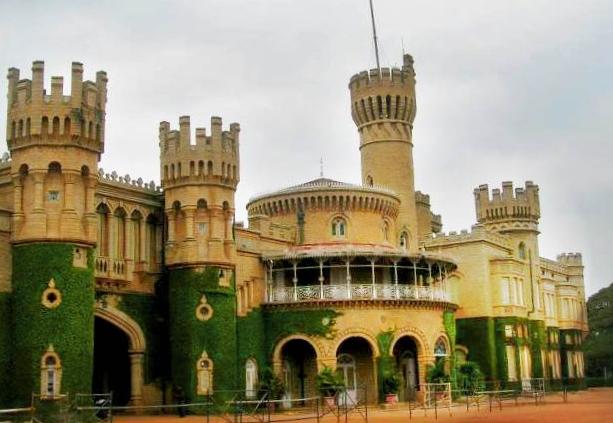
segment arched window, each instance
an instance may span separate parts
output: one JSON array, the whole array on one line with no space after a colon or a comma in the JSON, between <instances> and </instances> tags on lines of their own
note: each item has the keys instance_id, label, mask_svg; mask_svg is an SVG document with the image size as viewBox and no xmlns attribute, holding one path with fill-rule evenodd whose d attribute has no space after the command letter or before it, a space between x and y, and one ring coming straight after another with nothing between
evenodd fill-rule
<instances>
[{"instance_id":1,"label":"arched window","mask_svg":"<svg viewBox=\"0 0 613 423\"><path fill-rule=\"evenodd\" d=\"M213 175L213 163L212 161L208 161L207 164L207 175L209 176Z\"/></svg>"},{"instance_id":2,"label":"arched window","mask_svg":"<svg viewBox=\"0 0 613 423\"><path fill-rule=\"evenodd\" d=\"M519 246L518 247L518 255L521 260L526 259L526 248L524 242L520 242Z\"/></svg>"},{"instance_id":3,"label":"arched window","mask_svg":"<svg viewBox=\"0 0 613 423\"><path fill-rule=\"evenodd\" d=\"M70 136L71 134L71 121L69 117L66 117L64 120L64 134Z\"/></svg>"},{"instance_id":4,"label":"arched window","mask_svg":"<svg viewBox=\"0 0 613 423\"><path fill-rule=\"evenodd\" d=\"M389 239L389 226L388 222L384 221L382 231L383 229L383 237L384 241L388 241Z\"/></svg>"},{"instance_id":5,"label":"arched window","mask_svg":"<svg viewBox=\"0 0 613 423\"><path fill-rule=\"evenodd\" d=\"M346 222L343 218L337 217L332 221L331 230L332 236L336 238L345 238L346 234Z\"/></svg>"},{"instance_id":6,"label":"arched window","mask_svg":"<svg viewBox=\"0 0 613 423\"><path fill-rule=\"evenodd\" d=\"M198 382L197 387L197 395L212 395L213 391L213 362L208 358L208 354L204 350L201 356L197 362L197 378Z\"/></svg>"},{"instance_id":7,"label":"arched window","mask_svg":"<svg viewBox=\"0 0 613 423\"><path fill-rule=\"evenodd\" d=\"M367 186L373 186L373 180L372 176L368 175L366 179L366 182Z\"/></svg>"},{"instance_id":8,"label":"arched window","mask_svg":"<svg viewBox=\"0 0 613 423\"><path fill-rule=\"evenodd\" d=\"M142 215L138 210L134 210L131 215L132 231L132 257L135 263L142 261L142 257L141 252L142 248L142 244L141 242L143 234L143 219Z\"/></svg>"},{"instance_id":9,"label":"arched window","mask_svg":"<svg viewBox=\"0 0 613 423\"><path fill-rule=\"evenodd\" d=\"M337 360L337 371L340 377L343 379L346 390L355 390L357 385L356 364L354 357L349 354L343 353L338 355Z\"/></svg>"},{"instance_id":10,"label":"arched window","mask_svg":"<svg viewBox=\"0 0 613 423\"><path fill-rule=\"evenodd\" d=\"M60 132L60 120L57 116L53 118L52 125L52 130L53 136L59 136Z\"/></svg>"},{"instance_id":11,"label":"arched window","mask_svg":"<svg viewBox=\"0 0 613 423\"><path fill-rule=\"evenodd\" d=\"M121 208L117 208L114 213L115 222L114 229L114 241L115 239L114 248L114 257L118 259L125 259L126 257L126 214L125 210Z\"/></svg>"},{"instance_id":12,"label":"arched window","mask_svg":"<svg viewBox=\"0 0 613 423\"><path fill-rule=\"evenodd\" d=\"M41 125L41 134L42 136L46 136L48 135L48 131L49 121L47 116L45 116L42 118Z\"/></svg>"},{"instance_id":13,"label":"arched window","mask_svg":"<svg viewBox=\"0 0 613 423\"><path fill-rule=\"evenodd\" d=\"M60 395L61 389L61 380L62 370L61 361L58 355L54 350L53 346L50 344L48 348L41 358L41 397L48 399L56 398Z\"/></svg>"},{"instance_id":14,"label":"arched window","mask_svg":"<svg viewBox=\"0 0 613 423\"><path fill-rule=\"evenodd\" d=\"M245 384L246 382L245 390L245 394L246 398L255 398L257 393L258 379L258 370L257 363L254 358L250 358L246 361L245 370Z\"/></svg>"},{"instance_id":15,"label":"arched window","mask_svg":"<svg viewBox=\"0 0 613 423\"><path fill-rule=\"evenodd\" d=\"M199 199L197 202L197 208L200 209L207 209L207 203L205 199Z\"/></svg>"},{"instance_id":16,"label":"arched window","mask_svg":"<svg viewBox=\"0 0 613 423\"><path fill-rule=\"evenodd\" d=\"M445 340L441 337L435 342L434 355L436 357L444 357L448 355Z\"/></svg>"},{"instance_id":17,"label":"arched window","mask_svg":"<svg viewBox=\"0 0 613 423\"><path fill-rule=\"evenodd\" d=\"M96 210L98 217L99 224L98 225L98 250L97 255L104 257L108 257L109 253L109 217L110 211L108 207L104 204L100 204Z\"/></svg>"},{"instance_id":18,"label":"arched window","mask_svg":"<svg viewBox=\"0 0 613 423\"><path fill-rule=\"evenodd\" d=\"M57 162L54 161L54 162L49 163L48 168L48 173L61 173L61 164Z\"/></svg>"},{"instance_id":19,"label":"arched window","mask_svg":"<svg viewBox=\"0 0 613 423\"><path fill-rule=\"evenodd\" d=\"M406 232L402 232L400 236L399 244L401 249L406 250L408 249L409 245L408 239L408 235Z\"/></svg>"}]
</instances>

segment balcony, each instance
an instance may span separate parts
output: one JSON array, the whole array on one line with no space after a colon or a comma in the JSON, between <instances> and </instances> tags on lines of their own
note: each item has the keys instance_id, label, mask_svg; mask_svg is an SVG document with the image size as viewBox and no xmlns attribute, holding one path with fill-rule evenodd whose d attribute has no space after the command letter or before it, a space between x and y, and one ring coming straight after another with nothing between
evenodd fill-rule
<instances>
[{"instance_id":1,"label":"balcony","mask_svg":"<svg viewBox=\"0 0 613 423\"><path fill-rule=\"evenodd\" d=\"M312 285L288 287L276 287L269 290L267 297L267 303L290 303L320 301L365 300L405 300L443 302L450 302L449 293L441 287L407 285L403 284L344 284L342 285Z\"/></svg>"}]
</instances>

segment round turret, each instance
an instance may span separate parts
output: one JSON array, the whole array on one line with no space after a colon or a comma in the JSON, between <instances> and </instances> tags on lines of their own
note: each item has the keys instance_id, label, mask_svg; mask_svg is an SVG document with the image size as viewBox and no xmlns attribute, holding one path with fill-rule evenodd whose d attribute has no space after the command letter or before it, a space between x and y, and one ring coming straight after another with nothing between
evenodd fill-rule
<instances>
[{"instance_id":1,"label":"round turret","mask_svg":"<svg viewBox=\"0 0 613 423\"><path fill-rule=\"evenodd\" d=\"M395 192L401 200L400 208L395 231L395 238L398 245L408 243L409 250L417 251L418 226L415 200L414 173L412 153L412 126L416 111L415 88L415 76L412 56L404 55L402 68L384 68L361 72L352 77L349 84L352 116L360 135L360 146L363 184L370 186L374 185L387 187Z\"/></svg>"},{"instance_id":2,"label":"round turret","mask_svg":"<svg viewBox=\"0 0 613 423\"><path fill-rule=\"evenodd\" d=\"M11 172L15 188L13 242L50 240L57 241L62 240L93 244L96 240L96 221L93 203L95 188L97 184L97 165L104 146L105 109L107 94L107 77L104 71L97 72L95 82L83 81L83 64L72 62L72 77L70 95L66 97L63 92L63 77L55 76L51 78L51 94L44 89L44 61L34 61L32 68L32 80L20 79L20 70L10 67L8 74L7 144L12 156L12 167Z\"/></svg>"},{"instance_id":3,"label":"round turret","mask_svg":"<svg viewBox=\"0 0 613 423\"><path fill-rule=\"evenodd\" d=\"M234 194L240 178L239 139L240 127L238 123L231 123L229 131L222 131L222 119L218 117L211 117L211 135L207 136L205 128L196 128L195 133L195 144L191 143L190 116L180 116L179 121L179 130L171 130L168 122L161 122L159 132L162 186L165 193L166 214L168 221L168 235L166 249L167 264L171 266L209 262L218 263L231 263L234 253L234 243L232 229L235 208L234 203Z\"/></svg>"}]
</instances>

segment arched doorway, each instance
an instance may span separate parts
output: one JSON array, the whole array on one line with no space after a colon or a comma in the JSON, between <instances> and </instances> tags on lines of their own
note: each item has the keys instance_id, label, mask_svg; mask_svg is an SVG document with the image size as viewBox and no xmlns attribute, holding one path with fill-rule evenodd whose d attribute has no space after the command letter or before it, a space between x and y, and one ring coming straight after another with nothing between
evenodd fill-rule
<instances>
[{"instance_id":1,"label":"arched doorway","mask_svg":"<svg viewBox=\"0 0 613 423\"><path fill-rule=\"evenodd\" d=\"M129 345L129 338L121 329L109 322L96 316L94 330L94 367L92 389L92 393L113 393L113 405L124 405L128 404L131 398L131 387Z\"/></svg>"},{"instance_id":2,"label":"arched doorway","mask_svg":"<svg viewBox=\"0 0 613 423\"><path fill-rule=\"evenodd\" d=\"M98 303L95 312L94 343L94 374L92 386L92 393L102 393L113 391L113 405L124 405L128 403L132 405L141 405L143 401L142 393L144 382L143 360L146 348L145 337L139 325L129 316L115 307Z\"/></svg>"},{"instance_id":3,"label":"arched doorway","mask_svg":"<svg viewBox=\"0 0 613 423\"><path fill-rule=\"evenodd\" d=\"M283 345L281 352L283 379L286 391L286 397L290 399L306 398L316 395L317 355L315 349L310 343L302 339L292 339Z\"/></svg>"},{"instance_id":4,"label":"arched doorway","mask_svg":"<svg viewBox=\"0 0 613 423\"><path fill-rule=\"evenodd\" d=\"M351 403L361 402L366 400L364 387L368 387L371 393L371 398L377 396L371 392L377 392L375 388L375 378L373 361L374 353L369 342L365 339L360 337L349 337L342 342L337 349L336 355L337 359L337 371L342 378L347 390L348 401Z\"/></svg>"},{"instance_id":5,"label":"arched doorway","mask_svg":"<svg viewBox=\"0 0 613 423\"><path fill-rule=\"evenodd\" d=\"M393 353L396 363L397 368L401 375L402 382L399 392L399 399L405 401L414 400L415 396L420 384L417 345L414 339L409 336L402 336L395 344L393 348Z\"/></svg>"}]
</instances>

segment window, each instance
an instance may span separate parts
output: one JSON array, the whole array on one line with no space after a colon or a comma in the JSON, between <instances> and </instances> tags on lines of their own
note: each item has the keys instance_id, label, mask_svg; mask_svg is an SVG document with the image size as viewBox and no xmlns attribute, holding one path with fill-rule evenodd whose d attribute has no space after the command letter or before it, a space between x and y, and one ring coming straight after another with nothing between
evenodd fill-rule
<instances>
[{"instance_id":1,"label":"window","mask_svg":"<svg viewBox=\"0 0 613 423\"><path fill-rule=\"evenodd\" d=\"M383 237L384 241L388 241L389 237L389 225L388 223L384 221L383 224Z\"/></svg>"},{"instance_id":2,"label":"window","mask_svg":"<svg viewBox=\"0 0 613 423\"><path fill-rule=\"evenodd\" d=\"M401 249L406 250L407 250L409 246L408 243L408 235L406 232L402 232L400 236L399 243Z\"/></svg>"},{"instance_id":3,"label":"window","mask_svg":"<svg viewBox=\"0 0 613 423\"><path fill-rule=\"evenodd\" d=\"M505 325L505 337L509 338L513 337L513 326L511 325Z\"/></svg>"},{"instance_id":4,"label":"window","mask_svg":"<svg viewBox=\"0 0 613 423\"><path fill-rule=\"evenodd\" d=\"M521 260L526 259L526 253L525 244L522 242L521 242L518 247L518 255Z\"/></svg>"},{"instance_id":5,"label":"window","mask_svg":"<svg viewBox=\"0 0 613 423\"><path fill-rule=\"evenodd\" d=\"M208 354L204 350L197 363L197 378L198 382L197 387L197 395L211 395L213 392L213 362L208 358Z\"/></svg>"},{"instance_id":6,"label":"window","mask_svg":"<svg viewBox=\"0 0 613 423\"><path fill-rule=\"evenodd\" d=\"M506 345L505 348L506 356L507 360L508 378L509 381L517 381L517 369L516 364L515 347L511 345Z\"/></svg>"},{"instance_id":7,"label":"window","mask_svg":"<svg viewBox=\"0 0 613 423\"><path fill-rule=\"evenodd\" d=\"M60 194L59 191L55 191L48 191L48 195L47 197L49 202L58 202L60 198Z\"/></svg>"},{"instance_id":8,"label":"window","mask_svg":"<svg viewBox=\"0 0 613 423\"><path fill-rule=\"evenodd\" d=\"M48 399L53 399L59 397L61 386L61 379L62 371L60 358L54 350L53 346L49 345L48 349L43 355L41 359L41 397Z\"/></svg>"},{"instance_id":9,"label":"window","mask_svg":"<svg viewBox=\"0 0 613 423\"><path fill-rule=\"evenodd\" d=\"M372 176L368 175L366 179L366 182L367 186L373 186L373 180Z\"/></svg>"},{"instance_id":10,"label":"window","mask_svg":"<svg viewBox=\"0 0 613 423\"><path fill-rule=\"evenodd\" d=\"M510 304L509 289L509 278L502 278L500 281L500 285L501 301L503 305L507 305Z\"/></svg>"},{"instance_id":11,"label":"window","mask_svg":"<svg viewBox=\"0 0 613 423\"><path fill-rule=\"evenodd\" d=\"M203 223L202 222L198 223L198 234L201 235L206 235L207 233L207 223Z\"/></svg>"},{"instance_id":12,"label":"window","mask_svg":"<svg viewBox=\"0 0 613 423\"><path fill-rule=\"evenodd\" d=\"M256 361L251 358L247 360L245 367L245 380L246 384L245 391L246 398L255 398L257 393L258 378L257 365Z\"/></svg>"},{"instance_id":13,"label":"window","mask_svg":"<svg viewBox=\"0 0 613 423\"><path fill-rule=\"evenodd\" d=\"M434 352L434 356L437 357L442 357L447 356L447 351L445 342L443 338L442 337L437 340L437 341L435 345Z\"/></svg>"},{"instance_id":14,"label":"window","mask_svg":"<svg viewBox=\"0 0 613 423\"><path fill-rule=\"evenodd\" d=\"M332 229L331 227L332 236L338 238L345 238L346 232L346 223L344 219L342 218L335 218L332 222Z\"/></svg>"}]
</instances>

